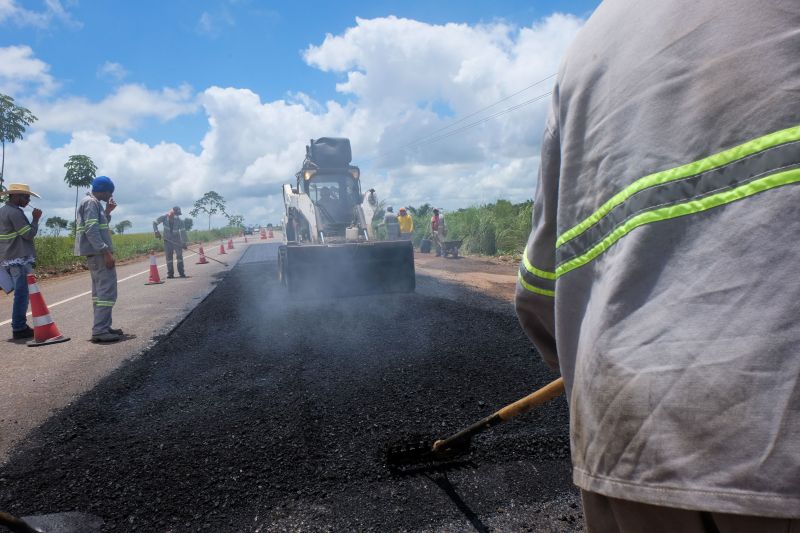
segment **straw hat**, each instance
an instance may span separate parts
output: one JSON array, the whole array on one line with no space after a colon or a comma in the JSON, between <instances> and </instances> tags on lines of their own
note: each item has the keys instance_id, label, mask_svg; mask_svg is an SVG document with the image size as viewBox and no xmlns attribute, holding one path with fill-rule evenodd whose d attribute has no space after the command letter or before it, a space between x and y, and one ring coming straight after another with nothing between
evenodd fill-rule
<instances>
[{"instance_id":1,"label":"straw hat","mask_svg":"<svg viewBox=\"0 0 800 533\"><path fill-rule=\"evenodd\" d=\"M10 183L8 189L3 193L8 195L15 194L20 194L33 196L40 199L39 195L31 191L29 186L27 184L15 183Z\"/></svg>"}]
</instances>

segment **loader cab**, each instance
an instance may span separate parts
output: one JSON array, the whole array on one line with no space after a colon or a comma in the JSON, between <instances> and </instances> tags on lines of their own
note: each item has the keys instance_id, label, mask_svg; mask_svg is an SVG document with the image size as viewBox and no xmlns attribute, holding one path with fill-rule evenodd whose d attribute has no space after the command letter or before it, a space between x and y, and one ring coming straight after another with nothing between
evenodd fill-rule
<instances>
[{"instance_id":1,"label":"loader cab","mask_svg":"<svg viewBox=\"0 0 800 533\"><path fill-rule=\"evenodd\" d=\"M362 199L358 174L345 169L337 171L326 171L318 170L312 173L301 172L298 181L298 186L311 200L317 208L320 215L319 220L327 234L343 234L345 228L355 221L355 206L361 203Z\"/></svg>"}]
</instances>

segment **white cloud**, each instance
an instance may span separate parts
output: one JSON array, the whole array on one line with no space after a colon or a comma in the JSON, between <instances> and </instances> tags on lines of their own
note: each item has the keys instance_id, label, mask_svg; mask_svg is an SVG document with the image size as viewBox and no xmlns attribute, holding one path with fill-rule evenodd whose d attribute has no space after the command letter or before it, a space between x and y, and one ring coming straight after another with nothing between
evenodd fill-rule
<instances>
[{"instance_id":1,"label":"white cloud","mask_svg":"<svg viewBox=\"0 0 800 533\"><path fill-rule=\"evenodd\" d=\"M0 23L7 21L21 27L32 27L40 29L44 29L48 28L56 21L61 23L68 27L77 28L83 27L81 23L73 18L71 14L62 6L60 0L45 0L45 11L37 11L29 10L19 6L15 0L0 0Z\"/></svg>"},{"instance_id":2,"label":"white cloud","mask_svg":"<svg viewBox=\"0 0 800 533\"><path fill-rule=\"evenodd\" d=\"M120 64L115 62L107 61L98 68L97 73L98 78L108 80L114 82L121 82L128 74L127 70Z\"/></svg>"},{"instance_id":3,"label":"white cloud","mask_svg":"<svg viewBox=\"0 0 800 533\"><path fill-rule=\"evenodd\" d=\"M227 9L224 8L213 14L204 11L201 15L196 25L196 30L199 34L211 37L216 37L220 35L224 29L235 26L235 20L231 14Z\"/></svg>"},{"instance_id":4,"label":"white cloud","mask_svg":"<svg viewBox=\"0 0 800 533\"><path fill-rule=\"evenodd\" d=\"M17 93L34 91L43 96L50 93L58 86L49 72L50 66L34 56L33 50L28 46L18 46L0 47L0 92L14 96ZM0 0L0 5L4 0Z\"/></svg>"},{"instance_id":5,"label":"white cloud","mask_svg":"<svg viewBox=\"0 0 800 533\"><path fill-rule=\"evenodd\" d=\"M143 120L152 118L162 121L167 121L182 115L196 112L197 106L192 89L187 85L176 88L166 88L159 91L152 91L141 85L130 84L117 87L114 92L99 102L93 102L81 97L68 97L50 102L46 101L31 102L29 107L37 109L39 120L36 124L37 128L55 132L68 133L79 131L92 131L106 133L121 134L129 132L137 127Z\"/></svg>"},{"instance_id":6,"label":"white cloud","mask_svg":"<svg viewBox=\"0 0 800 533\"><path fill-rule=\"evenodd\" d=\"M63 164L72 153L90 154L101 172L115 179L120 206L116 220L131 219L136 230L145 230L155 216L176 203L188 211L193 201L212 188L227 198L231 212L244 214L248 223L278 222L282 213L281 184L290 182L302 161L309 138L344 135L352 140L354 163L362 167L363 187L373 187L393 205L417 205L427 202L451 209L505 197L518 202L533 196L540 141L548 97L436 142L421 142L406 150L402 146L426 137L455 120L438 112L445 108L457 119L497 102L556 72L561 56L583 21L568 15L553 15L530 27L519 28L505 23L476 26L461 24L434 25L391 17L356 21L355 25L340 35L328 35L321 44L307 47L304 57L308 64L345 80L338 87L346 102L318 102L302 92L288 92L285 99L263 102L257 93L243 88L209 87L196 96L189 87L155 90L131 84L118 87L97 103L77 96L26 103L40 118L25 139L10 147L6 162L9 180L27 181L46 197L39 204L53 214L69 213L75 194L63 185ZM150 145L131 139L121 142L111 136L126 132L135 137L137 124L146 119L167 121L199 108L207 115L208 125L197 154L169 141ZM457 127L468 125L490 114L550 91L551 79L462 122ZM47 145L46 130L71 134L68 143L55 149ZM45 64L37 72L47 73Z\"/></svg>"}]
</instances>

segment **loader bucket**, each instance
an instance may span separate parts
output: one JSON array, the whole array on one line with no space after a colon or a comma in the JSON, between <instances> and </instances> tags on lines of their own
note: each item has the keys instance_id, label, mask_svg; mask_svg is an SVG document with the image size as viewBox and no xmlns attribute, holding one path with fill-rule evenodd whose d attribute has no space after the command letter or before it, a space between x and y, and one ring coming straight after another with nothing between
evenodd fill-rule
<instances>
[{"instance_id":1,"label":"loader bucket","mask_svg":"<svg viewBox=\"0 0 800 533\"><path fill-rule=\"evenodd\" d=\"M415 287L415 278L413 246L410 241L375 242L317 245L290 244L282 246L279 251L279 269L282 281L291 293L312 296L343 296L395 292L412 292Z\"/></svg>"}]
</instances>

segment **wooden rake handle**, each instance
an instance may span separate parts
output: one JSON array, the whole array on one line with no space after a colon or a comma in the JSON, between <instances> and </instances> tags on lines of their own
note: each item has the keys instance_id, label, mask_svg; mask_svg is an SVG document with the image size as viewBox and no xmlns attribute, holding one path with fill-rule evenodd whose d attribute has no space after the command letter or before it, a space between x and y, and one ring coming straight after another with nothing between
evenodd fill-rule
<instances>
[{"instance_id":1,"label":"wooden rake handle","mask_svg":"<svg viewBox=\"0 0 800 533\"><path fill-rule=\"evenodd\" d=\"M445 439L436 441L433 446L434 453L452 447L462 447L468 444L471 438L475 435L526 412L551 400L564 393L565 389L563 378L559 378L525 397L518 400L504 407L493 414L479 421L465 429Z\"/></svg>"}]
</instances>

